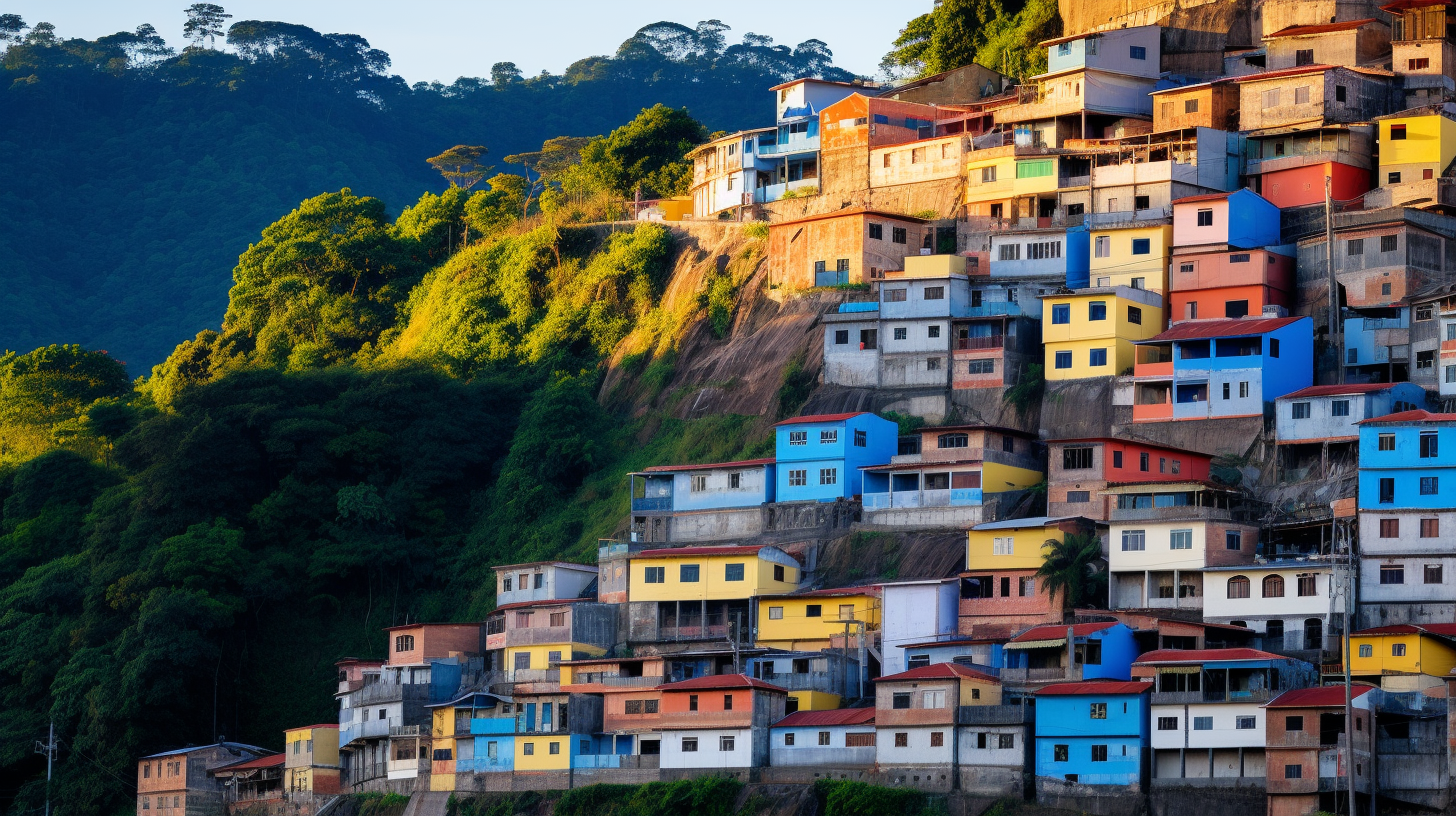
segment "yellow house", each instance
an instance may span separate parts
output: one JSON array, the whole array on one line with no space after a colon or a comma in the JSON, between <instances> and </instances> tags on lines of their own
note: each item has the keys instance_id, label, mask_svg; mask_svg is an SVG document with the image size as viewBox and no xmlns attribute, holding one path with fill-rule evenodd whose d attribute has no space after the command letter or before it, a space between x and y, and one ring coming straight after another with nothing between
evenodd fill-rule
<instances>
[{"instance_id":1,"label":"yellow house","mask_svg":"<svg viewBox=\"0 0 1456 816\"><path fill-rule=\"evenodd\" d=\"M518 729L514 742L514 772L565 771L570 770L574 744L579 737L564 726L580 726L575 722L562 723L562 712L567 708L568 696L563 694L553 695L517 695L513 698L518 708L518 722L526 727L524 731ZM576 712L576 718L582 717L582 712Z\"/></svg>"},{"instance_id":2,"label":"yellow house","mask_svg":"<svg viewBox=\"0 0 1456 816\"><path fill-rule=\"evenodd\" d=\"M1078 290L1070 293L1042 296L1042 327L1045 356L1045 379L1050 380L1069 380L1112 376L1132 371L1134 363L1134 342L1154 337L1161 332L1164 322L1163 300L1160 294L1145 289L1118 286Z\"/></svg>"},{"instance_id":3,"label":"yellow house","mask_svg":"<svg viewBox=\"0 0 1456 816\"><path fill-rule=\"evenodd\" d=\"M877 589L870 587L852 587L839 589L827 589L789 595L764 596L758 599L758 628L756 642L757 647L801 651L817 651L830 648L835 637L842 640L847 630L850 634L850 646L856 645L855 637L860 633L878 631L880 624L880 599Z\"/></svg>"},{"instance_id":4,"label":"yellow house","mask_svg":"<svg viewBox=\"0 0 1456 816\"><path fill-rule=\"evenodd\" d=\"M1386 678L1416 675L1445 679L1456 666L1456 624L1401 624L1374 628L1352 633L1350 637L1351 675L1368 678L1379 677L1381 687L1404 691L1407 684L1387 682ZM1431 685L1418 683L1415 688Z\"/></svg>"},{"instance_id":5,"label":"yellow house","mask_svg":"<svg viewBox=\"0 0 1456 816\"><path fill-rule=\"evenodd\" d=\"M967 215L975 217L987 217L1004 219L1048 217L1055 211L1059 184L1058 156L1035 155L1017 158L1015 146L1007 146L979 152L967 165L966 192Z\"/></svg>"},{"instance_id":6,"label":"yellow house","mask_svg":"<svg viewBox=\"0 0 1456 816\"><path fill-rule=\"evenodd\" d=\"M285 771L284 784L287 791L295 793L310 793L333 795L340 792L340 777L339 726L335 724L317 724L285 730Z\"/></svg>"},{"instance_id":7,"label":"yellow house","mask_svg":"<svg viewBox=\"0 0 1456 816\"><path fill-rule=\"evenodd\" d=\"M456 725L457 721L456 709L452 704L433 708L431 729L432 743L432 764L430 782L430 791L454 791L456 787L456 766L455 759L458 755ZM465 738L469 733L467 729L460 737ZM448 760L442 758L449 756Z\"/></svg>"},{"instance_id":8,"label":"yellow house","mask_svg":"<svg viewBox=\"0 0 1456 816\"><path fill-rule=\"evenodd\" d=\"M1088 519L1073 516L1069 517L1035 517L995 522L978 525L967 532L966 570L1037 570L1044 564L1044 548L1047 541L1052 539L1063 540L1068 533L1095 532L1095 527Z\"/></svg>"},{"instance_id":9,"label":"yellow house","mask_svg":"<svg viewBox=\"0 0 1456 816\"><path fill-rule=\"evenodd\" d=\"M801 568L798 561L780 549L770 546L723 546L648 550L631 557L629 565L630 602L716 601L743 600L762 595L790 593L797 588L801 578Z\"/></svg>"},{"instance_id":10,"label":"yellow house","mask_svg":"<svg viewBox=\"0 0 1456 816\"><path fill-rule=\"evenodd\" d=\"M1423 108L1421 113L1413 115L1393 115L1378 119L1379 159L1378 183L1382 186L1406 183L1440 177L1456 158L1456 121L1436 110Z\"/></svg>"},{"instance_id":11,"label":"yellow house","mask_svg":"<svg viewBox=\"0 0 1456 816\"><path fill-rule=\"evenodd\" d=\"M524 645L507 647L504 652L505 666L512 670L530 670L534 671L556 669L561 661L568 660L600 657L606 654L606 649L592 644L574 643L567 642Z\"/></svg>"},{"instance_id":12,"label":"yellow house","mask_svg":"<svg viewBox=\"0 0 1456 816\"><path fill-rule=\"evenodd\" d=\"M1168 224L1154 224L1147 226L1131 226L1114 229L1095 230L1091 232L1090 284L1095 288L1118 287L1149 290L1163 295L1167 290L1167 279L1172 242L1172 226Z\"/></svg>"}]
</instances>

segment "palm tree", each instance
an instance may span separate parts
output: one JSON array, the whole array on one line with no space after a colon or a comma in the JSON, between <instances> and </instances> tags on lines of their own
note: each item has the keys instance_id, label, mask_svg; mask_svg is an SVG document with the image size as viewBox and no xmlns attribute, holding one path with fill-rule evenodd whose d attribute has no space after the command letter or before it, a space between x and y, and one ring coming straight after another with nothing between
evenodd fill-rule
<instances>
[{"instance_id":1,"label":"palm tree","mask_svg":"<svg viewBox=\"0 0 1456 816\"><path fill-rule=\"evenodd\" d=\"M1064 616L1070 615L1073 609L1090 606L1100 607L1106 598L1108 577L1106 569L1099 569L1099 563L1103 557L1101 543L1095 533L1066 534L1062 539L1049 539L1043 544L1044 562L1036 574L1049 594L1061 593Z\"/></svg>"}]
</instances>

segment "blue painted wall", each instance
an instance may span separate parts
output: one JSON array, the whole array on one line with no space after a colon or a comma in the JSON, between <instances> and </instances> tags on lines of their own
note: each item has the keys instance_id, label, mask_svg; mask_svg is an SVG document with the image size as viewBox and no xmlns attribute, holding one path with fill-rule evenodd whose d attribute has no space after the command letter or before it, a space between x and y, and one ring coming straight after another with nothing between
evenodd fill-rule
<instances>
[{"instance_id":1,"label":"blue painted wall","mask_svg":"<svg viewBox=\"0 0 1456 816\"><path fill-rule=\"evenodd\" d=\"M859 468L888 463L898 448L898 424L866 412L844 420L783 425L776 428L776 493L778 501L829 501L856 496L862 487ZM819 485L819 471L823 468L838 468L837 483L833 485ZM807 470L807 485L790 487L788 483L790 470ZM803 431L807 434L806 445L790 445L790 433ZM831 443L820 443L823 430L838 430L837 440ZM866 431L865 447L854 446L853 442L855 430Z\"/></svg>"},{"instance_id":2,"label":"blue painted wall","mask_svg":"<svg viewBox=\"0 0 1456 816\"><path fill-rule=\"evenodd\" d=\"M1280 244L1280 209L1250 189L1245 188L1232 193L1228 198L1229 214L1229 242L1232 247L1250 249Z\"/></svg>"},{"instance_id":3,"label":"blue painted wall","mask_svg":"<svg viewBox=\"0 0 1456 816\"><path fill-rule=\"evenodd\" d=\"M1421 422L1401 425L1362 425L1360 429L1359 454L1359 507L1363 509L1440 509L1456 507L1456 423ZM1437 457L1420 458L1420 433L1435 431L1437 440ZM1394 479L1394 502L1379 503L1379 482L1386 478ZM1432 495L1421 495L1419 482L1424 476L1437 478L1437 492ZM1391 451L1379 451L1380 434L1394 434L1396 447Z\"/></svg>"},{"instance_id":4,"label":"blue painted wall","mask_svg":"<svg viewBox=\"0 0 1456 816\"><path fill-rule=\"evenodd\" d=\"M515 718L511 716L504 717L478 718L471 720L471 734L475 735L474 744L475 759L467 760L457 758L457 773L509 772L513 770ZM496 756L493 760L489 755L489 746L492 742L496 743Z\"/></svg>"},{"instance_id":5,"label":"blue painted wall","mask_svg":"<svg viewBox=\"0 0 1456 816\"><path fill-rule=\"evenodd\" d=\"M1149 696L1144 694L1127 694L1037 695L1035 768L1037 776L1063 778L1068 774L1076 774L1080 784L1101 785L1134 785L1140 782L1142 753L1149 740ZM1107 761L1092 762L1093 745L1107 745ZM1091 719L1092 703L1106 704L1106 719ZM1068 759L1062 762L1055 761L1055 745L1068 745Z\"/></svg>"},{"instance_id":6,"label":"blue painted wall","mask_svg":"<svg viewBox=\"0 0 1456 816\"><path fill-rule=\"evenodd\" d=\"M1070 227L1067 232L1065 254L1067 287L1072 289L1087 288L1090 284L1090 232L1086 226Z\"/></svg>"},{"instance_id":7,"label":"blue painted wall","mask_svg":"<svg viewBox=\"0 0 1456 816\"><path fill-rule=\"evenodd\" d=\"M1083 678L1087 680L1098 680L1102 679L1131 680L1131 666L1140 654L1132 629L1120 623L1083 637L1079 637L1079 641L1100 641L1102 646L1101 664L1083 664ZM1020 650L1008 650L1003 653L1006 668L1023 668L1027 666L1027 652Z\"/></svg>"},{"instance_id":8,"label":"blue painted wall","mask_svg":"<svg viewBox=\"0 0 1456 816\"><path fill-rule=\"evenodd\" d=\"M1178 341L1174 343L1174 387L1186 382L1209 381L1208 416L1232 416L1258 413L1265 403L1313 384L1313 331L1311 318L1303 317L1294 322L1262 335L1236 336ZM1262 372L1262 376L1250 377L1251 387L1258 390L1245 400L1239 400L1234 391L1230 400L1223 400L1221 384L1230 377L1209 376L1211 372L1229 373L1255 370ZM1219 354L1221 345L1226 353L1239 341L1256 340L1260 349L1258 355ZM1207 349L1207 357L1187 356L1196 349ZM1279 355L1274 357L1272 340L1279 340Z\"/></svg>"}]
</instances>

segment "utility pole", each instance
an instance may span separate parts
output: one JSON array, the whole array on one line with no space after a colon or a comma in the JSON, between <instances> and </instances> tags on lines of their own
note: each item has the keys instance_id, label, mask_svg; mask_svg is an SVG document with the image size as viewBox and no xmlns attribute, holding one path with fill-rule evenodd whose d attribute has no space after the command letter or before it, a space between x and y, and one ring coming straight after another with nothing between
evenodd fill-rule
<instances>
[{"instance_id":1,"label":"utility pole","mask_svg":"<svg viewBox=\"0 0 1456 816\"><path fill-rule=\"evenodd\" d=\"M35 746L35 753L44 754L47 759L46 793L45 800L45 816L49 816L50 810L50 786L53 768L53 763L57 747L54 730L54 723L53 718L49 724L48 739L44 742L36 741Z\"/></svg>"},{"instance_id":2,"label":"utility pole","mask_svg":"<svg viewBox=\"0 0 1456 816\"><path fill-rule=\"evenodd\" d=\"M1348 812L1351 816L1355 814L1354 734L1353 723L1350 642L1350 636L1354 605L1353 566L1353 554L1349 549L1347 540L1346 554L1342 572L1342 589L1345 597L1344 622L1342 628L1343 650L1343 672L1345 699L1346 770L1348 799Z\"/></svg>"},{"instance_id":3,"label":"utility pole","mask_svg":"<svg viewBox=\"0 0 1456 816\"><path fill-rule=\"evenodd\" d=\"M1343 339L1343 330L1339 320L1340 314L1334 260L1334 248L1332 218L1333 211L1332 190L1332 178L1328 173L1325 178L1325 221L1328 295L1328 337L1336 355L1337 384L1345 383Z\"/></svg>"}]
</instances>

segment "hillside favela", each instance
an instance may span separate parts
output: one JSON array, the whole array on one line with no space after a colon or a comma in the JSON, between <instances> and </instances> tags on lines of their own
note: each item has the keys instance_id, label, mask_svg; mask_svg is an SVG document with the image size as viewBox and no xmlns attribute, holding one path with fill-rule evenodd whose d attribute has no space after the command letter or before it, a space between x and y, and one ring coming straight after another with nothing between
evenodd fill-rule
<instances>
[{"instance_id":1,"label":"hillside favela","mask_svg":"<svg viewBox=\"0 0 1456 816\"><path fill-rule=\"evenodd\" d=\"M917 4L804 3L802 9L681 4L682 22L661 21L570 54L557 41L593 28L586 3L544 0L495 25L496 4L388 4L390 19L342 16L371 4L299 4L309 23L264 20L277 5L136 4L136 30L86 29L129 3L25 4L0 18L0 509L0 812L18 816L1141 816L1456 813L1456 425L1456 13L1448 0L932 0ZM427 82L381 46L397 27L416 58L454 58L459 80ZM861 66L818 35L874 44ZM784 15L796 46L750 31Z\"/></svg>"}]
</instances>

